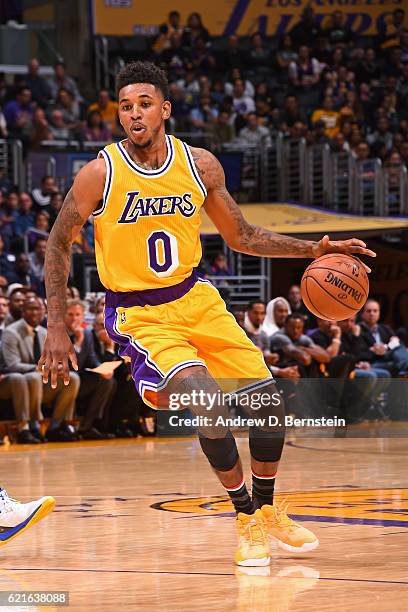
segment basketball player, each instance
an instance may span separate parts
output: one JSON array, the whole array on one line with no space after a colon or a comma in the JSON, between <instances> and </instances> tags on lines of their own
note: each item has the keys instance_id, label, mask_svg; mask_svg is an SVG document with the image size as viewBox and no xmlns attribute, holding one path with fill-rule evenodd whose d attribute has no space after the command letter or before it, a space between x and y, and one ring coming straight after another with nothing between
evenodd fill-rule
<instances>
[{"instance_id":1,"label":"basketball player","mask_svg":"<svg viewBox=\"0 0 408 612\"><path fill-rule=\"evenodd\" d=\"M51 512L55 506L55 500L51 497L43 497L37 500L26 503L21 503L9 497L5 489L0 488L0 545L4 545L28 529Z\"/></svg>"},{"instance_id":2,"label":"basketball player","mask_svg":"<svg viewBox=\"0 0 408 612\"><path fill-rule=\"evenodd\" d=\"M256 256L316 258L326 253L373 254L362 241L355 239L333 242L326 236L318 242L306 241L277 234L247 223L238 206L226 190L224 172L218 160L208 151L191 147L165 132L165 122L171 115L167 78L162 70L150 63L137 62L126 65L117 76L119 119L127 136L122 142L108 145L77 174L48 240L45 269L48 304L48 335L39 364L45 383L50 375L52 387L57 383L58 369L62 368L65 385L69 380L68 358L76 369L76 354L64 326L66 284L70 266L71 245L89 216L94 215L96 259L100 278L106 289L105 326L111 338L121 345L121 353L132 361L132 373L138 392L149 406L161 407L160 393L163 389L184 394L204 391L207 398L221 389L216 381L237 381L236 391L249 394L261 390L272 399L262 413L277 415L277 426L250 427L249 438L253 478L252 499L247 490L235 440L227 426L202 425L198 430L200 444L211 466L228 493L237 513L238 547L234 561L240 565L267 565L270 560L269 536L287 550L303 552L316 548L319 542L313 533L289 519L284 508L273 503L275 477L284 442L284 420L283 405L262 355L227 311L218 291L194 272L201 259L200 230L200 210L203 206L231 249ZM208 403L190 404L191 411L198 416L208 415ZM227 415L225 404L217 400L214 410L216 415Z\"/></svg>"}]
</instances>

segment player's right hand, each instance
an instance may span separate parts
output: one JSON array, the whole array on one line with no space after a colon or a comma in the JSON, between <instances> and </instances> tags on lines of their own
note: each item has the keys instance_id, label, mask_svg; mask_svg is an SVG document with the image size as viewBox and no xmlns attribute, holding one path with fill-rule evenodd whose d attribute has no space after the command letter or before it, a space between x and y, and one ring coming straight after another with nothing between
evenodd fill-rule
<instances>
[{"instance_id":1,"label":"player's right hand","mask_svg":"<svg viewBox=\"0 0 408 612\"><path fill-rule=\"evenodd\" d=\"M56 389L59 375L63 377L64 385L68 385L70 380L69 375L69 360L74 369L78 370L77 358L74 347L66 331L65 326L59 327L49 327L47 331L47 335L38 365L38 369L41 373L44 384L47 384L51 375L51 387Z\"/></svg>"}]
</instances>

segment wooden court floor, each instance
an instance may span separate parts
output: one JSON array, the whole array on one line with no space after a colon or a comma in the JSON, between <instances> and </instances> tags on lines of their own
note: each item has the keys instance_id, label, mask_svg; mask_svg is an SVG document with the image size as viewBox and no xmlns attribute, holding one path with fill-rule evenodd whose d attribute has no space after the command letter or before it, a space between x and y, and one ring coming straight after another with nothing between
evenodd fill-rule
<instances>
[{"instance_id":1,"label":"wooden court floor","mask_svg":"<svg viewBox=\"0 0 408 612\"><path fill-rule=\"evenodd\" d=\"M48 494L57 497L57 507L53 514L20 537L1 548L0 591L67 590L70 594L70 608L78 610L195 611L280 612L287 611L397 611L408 610L408 509L407 438L368 438L291 438L286 446L277 485L281 498L286 497L290 503L290 515L302 520L317 533L321 543L316 551L299 556L275 552L269 570L248 576L233 566L232 560L235 544L234 524L230 506L204 458L195 438L75 443L68 445L49 444L39 449L16 446L2 448L0 452L0 483L15 497L24 501ZM239 439L239 449L248 467L247 440Z\"/></svg>"}]
</instances>

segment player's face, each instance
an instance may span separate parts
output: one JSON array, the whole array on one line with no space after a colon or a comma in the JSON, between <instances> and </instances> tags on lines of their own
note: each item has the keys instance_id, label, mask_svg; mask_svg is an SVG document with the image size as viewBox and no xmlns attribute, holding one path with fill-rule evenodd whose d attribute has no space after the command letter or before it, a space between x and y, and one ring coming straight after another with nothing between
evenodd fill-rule
<instances>
[{"instance_id":1,"label":"player's face","mask_svg":"<svg viewBox=\"0 0 408 612\"><path fill-rule=\"evenodd\" d=\"M164 131L164 121L170 117L171 105L169 101L165 101L161 92L153 84L137 83L122 88L119 93L119 120L132 144L138 148L148 148L155 140L160 131Z\"/></svg>"}]
</instances>

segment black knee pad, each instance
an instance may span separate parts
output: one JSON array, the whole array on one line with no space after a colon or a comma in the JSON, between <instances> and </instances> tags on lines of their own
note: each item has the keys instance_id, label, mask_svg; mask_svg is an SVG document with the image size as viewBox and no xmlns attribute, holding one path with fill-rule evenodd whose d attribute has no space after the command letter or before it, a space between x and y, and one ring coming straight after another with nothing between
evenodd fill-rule
<instances>
[{"instance_id":1,"label":"black knee pad","mask_svg":"<svg viewBox=\"0 0 408 612\"><path fill-rule=\"evenodd\" d=\"M251 455L256 461L263 462L276 462L280 460L284 444L285 435L285 431L284 427L273 431L266 431L255 426L250 428L249 435L249 444Z\"/></svg>"},{"instance_id":2,"label":"black knee pad","mask_svg":"<svg viewBox=\"0 0 408 612\"><path fill-rule=\"evenodd\" d=\"M235 439L229 430L224 438L217 438L211 439L199 434L199 441L202 449L212 467L219 471L227 471L232 469L236 464L238 460L238 452Z\"/></svg>"}]
</instances>

